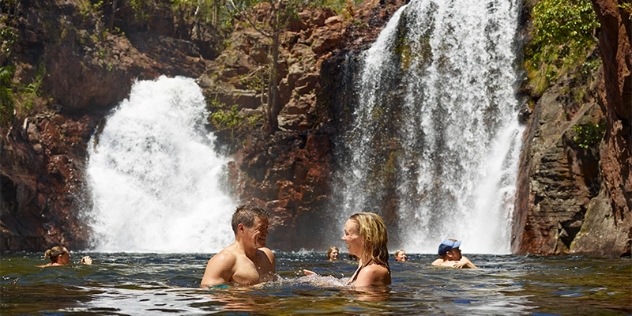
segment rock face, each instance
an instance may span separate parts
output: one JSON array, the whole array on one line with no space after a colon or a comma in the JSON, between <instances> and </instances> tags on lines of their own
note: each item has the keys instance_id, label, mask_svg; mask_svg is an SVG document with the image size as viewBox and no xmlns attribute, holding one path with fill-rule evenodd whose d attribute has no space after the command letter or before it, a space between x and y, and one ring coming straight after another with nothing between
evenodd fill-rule
<instances>
[{"instance_id":1,"label":"rock face","mask_svg":"<svg viewBox=\"0 0 632 316\"><path fill-rule=\"evenodd\" d=\"M86 116L71 118L60 114L44 113L26 120L9 133L11 137L1 138L3 170L10 171L2 173L2 209L1 216L2 250L40 250L56 242L81 248L87 247L87 229L76 210L78 198L82 188L83 180L82 171L85 154L85 145L94 126L94 121Z\"/></svg>"},{"instance_id":2,"label":"rock face","mask_svg":"<svg viewBox=\"0 0 632 316\"><path fill-rule=\"evenodd\" d=\"M84 167L88 143L91 135L111 108L127 96L135 79L152 79L162 74L173 75L199 76L206 67L194 42L165 36L165 29L152 24L160 21L126 24L128 31L127 37L103 32L103 22L96 17L81 13L80 8L72 2L57 4L46 1L31 1L17 4L8 18L15 23L0 26L18 35L18 40L11 48L11 56L2 55L2 66L8 64L16 67L14 80L22 83L36 81L39 73L45 74L41 79L41 98L34 98L31 110L17 103L18 117L27 117L1 126L0 146L2 194L0 208L0 251L15 251L19 250L42 251L59 243L72 249L88 248L89 231L86 216L79 211L91 203L82 196L85 189ZM116 15L118 19L135 21L124 9ZM210 55L215 50L209 44L205 49ZM61 21L58 25L49 21ZM208 44L213 41L197 41Z\"/></svg>"},{"instance_id":3,"label":"rock face","mask_svg":"<svg viewBox=\"0 0 632 316\"><path fill-rule=\"evenodd\" d=\"M632 236L632 163L631 154L632 90L631 79L632 51L630 47L630 15L613 0L595 0L593 4L602 26L599 43L603 66L595 82L587 82L585 89L590 94L575 105L568 93L573 82L566 77L547 91L538 102L525 132L523 153L521 159L513 231L512 252L522 254L583 254L601 256L629 256ZM605 134L602 141L584 149L572 138L578 134L576 128L586 123L605 125Z\"/></svg>"}]
</instances>

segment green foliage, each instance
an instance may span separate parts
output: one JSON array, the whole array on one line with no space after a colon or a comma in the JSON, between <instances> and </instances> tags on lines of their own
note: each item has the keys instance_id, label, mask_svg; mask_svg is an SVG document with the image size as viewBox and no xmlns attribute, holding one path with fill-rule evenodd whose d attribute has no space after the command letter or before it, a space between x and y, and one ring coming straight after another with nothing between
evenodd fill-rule
<instances>
[{"instance_id":1,"label":"green foliage","mask_svg":"<svg viewBox=\"0 0 632 316\"><path fill-rule=\"evenodd\" d=\"M532 13L533 31L533 38L526 48L526 59L525 64L534 93L539 95L548 87L550 82L554 81L571 69L582 64L586 58L588 52L593 49L596 43L593 33L600 26L589 0L541 0L535 6Z\"/></svg>"},{"instance_id":2,"label":"green foliage","mask_svg":"<svg viewBox=\"0 0 632 316\"><path fill-rule=\"evenodd\" d=\"M94 3L88 0L84 1L79 2L80 14L85 18L89 16L99 16L102 9L104 3L103 0L100 0Z\"/></svg>"},{"instance_id":3,"label":"green foliage","mask_svg":"<svg viewBox=\"0 0 632 316\"><path fill-rule=\"evenodd\" d=\"M36 98L38 98L41 94L41 90L42 82L46 72L46 68L43 66L39 66L37 74L33 81L25 87L22 87L19 89L22 102L21 106L24 110L28 111L33 108L33 104Z\"/></svg>"},{"instance_id":4,"label":"green foliage","mask_svg":"<svg viewBox=\"0 0 632 316\"><path fill-rule=\"evenodd\" d=\"M247 74L241 77L240 79L240 83L244 85L247 89L257 91L261 91L264 89L265 85L263 76L257 73L253 73L255 74Z\"/></svg>"},{"instance_id":5,"label":"green foliage","mask_svg":"<svg viewBox=\"0 0 632 316\"><path fill-rule=\"evenodd\" d=\"M601 140L604 135L605 131L605 126L602 124L588 123L586 124L581 124L573 126L573 130L577 134L571 138L579 147L584 149L588 149L598 144Z\"/></svg>"},{"instance_id":6,"label":"green foliage","mask_svg":"<svg viewBox=\"0 0 632 316\"><path fill-rule=\"evenodd\" d=\"M46 72L45 66L40 66L35 77L31 83L25 86L21 84L12 82L15 69L14 65L5 67L0 67L0 124L4 126L13 120L14 113L17 109L17 115L23 115L32 109L36 99L40 97L41 93L42 82Z\"/></svg>"},{"instance_id":7,"label":"green foliage","mask_svg":"<svg viewBox=\"0 0 632 316\"><path fill-rule=\"evenodd\" d=\"M225 0L172 0L172 8L178 18L184 23L188 25L195 23L203 23L212 25L222 31L227 32L232 30L234 23L234 18L242 11L252 7L263 1ZM143 1L141 0L133 0L136 1Z\"/></svg>"},{"instance_id":8,"label":"green foliage","mask_svg":"<svg viewBox=\"0 0 632 316\"><path fill-rule=\"evenodd\" d=\"M363 2L359 0L355 1L351 0L313 0L309 2L311 2L313 6L319 7L328 8L334 11L339 14L348 15L350 16L352 13L351 11L353 7L358 5Z\"/></svg>"},{"instance_id":9,"label":"green foliage","mask_svg":"<svg viewBox=\"0 0 632 316\"><path fill-rule=\"evenodd\" d=\"M114 30L108 30L113 34L118 34L124 37L125 37L125 32L123 32L120 28L115 26L113 29Z\"/></svg>"},{"instance_id":10,"label":"green foliage","mask_svg":"<svg viewBox=\"0 0 632 316\"><path fill-rule=\"evenodd\" d=\"M130 4L134 12L136 21L146 21L149 19L150 13L156 5L151 2L151 0L130 0Z\"/></svg>"},{"instance_id":11,"label":"green foliage","mask_svg":"<svg viewBox=\"0 0 632 316\"><path fill-rule=\"evenodd\" d=\"M0 46L2 49L1 54L6 57L10 56L11 54L11 46L18 40L18 36L14 29L6 27L4 27L0 29L0 42L3 44Z\"/></svg>"},{"instance_id":12,"label":"green foliage","mask_svg":"<svg viewBox=\"0 0 632 316\"><path fill-rule=\"evenodd\" d=\"M210 119L214 126L219 130L224 129L232 129L238 126L244 119L244 117L240 115L238 109L237 105L233 105L230 110L218 110L210 114Z\"/></svg>"},{"instance_id":13,"label":"green foliage","mask_svg":"<svg viewBox=\"0 0 632 316\"><path fill-rule=\"evenodd\" d=\"M263 115L259 114L253 114L249 116L248 115L247 119L249 126L249 127L254 128L258 125L257 124L263 120Z\"/></svg>"},{"instance_id":14,"label":"green foliage","mask_svg":"<svg viewBox=\"0 0 632 316\"><path fill-rule=\"evenodd\" d=\"M13 75L15 71L15 67L11 66L7 66L5 67L0 67L0 125L6 125L10 123L13 116L14 100L12 88L12 81Z\"/></svg>"},{"instance_id":15,"label":"green foliage","mask_svg":"<svg viewBox=\"0 0 632 316\"><path fill-rule=\"evenodd\" d=\"M193 22L193 13L194 15L198 5L198 1L188 0L172 0L172 8L176 15L184 19L184 22L189 23ZM200 6L203 11L202 15L205 15L208 8L207 3L210 1L200 1Z\"/></svg>"}]
</instances>

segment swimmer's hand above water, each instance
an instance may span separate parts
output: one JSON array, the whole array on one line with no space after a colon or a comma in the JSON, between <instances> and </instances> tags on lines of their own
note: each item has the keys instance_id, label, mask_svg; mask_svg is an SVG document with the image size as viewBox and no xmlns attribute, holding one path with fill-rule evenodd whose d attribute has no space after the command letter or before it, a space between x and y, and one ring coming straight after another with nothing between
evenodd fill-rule
<instances>
[{"instance_id":1,"label":"swimmer's hand above water","mask_svg":"<svg viewBox=\"0 0 632 316\"><path fill-rule=\"evenodd\" d=\"M81 258L80 263L83 264L90 265L92 264L92 260L91 257L87 256L85 256Z\"/></svg>"},{"instance_id":2,"label":"swimmer's hand above water","mask_svg":"<svg viewBox=\"0 0 632 316\"><path fill-rule=\"evenodd\" d=\"M307 269L303 269L304 274L307 276L313 275L317 275L317 273L313 271Z\"/></svg>"}]
</instances>

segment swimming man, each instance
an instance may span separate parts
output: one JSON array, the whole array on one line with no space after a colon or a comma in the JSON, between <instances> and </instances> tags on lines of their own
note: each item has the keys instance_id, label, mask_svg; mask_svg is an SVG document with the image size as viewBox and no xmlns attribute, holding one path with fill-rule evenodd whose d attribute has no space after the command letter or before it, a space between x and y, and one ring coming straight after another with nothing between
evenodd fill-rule
<instances>
[{"instance_id":1,"label":"swimming man","mask_svg":"<svg viewBox=\"0 0 632 316\"><path fill-rule=\"evenodd\" d=\"M442 242L439 247L438 252L439 258L435 260L432 264L434 266L440 266L456 268L477 268L470 260L465 257L461 255L461 252L459 248L462 242L454 239L447 239Z\"/></svg>"},{"instance_id":2,"label":"swimming man","mask_svg":"<svg viewBox=\"0 0 632 316\"><path fill-rule=\"evenodd\" d=\"M232 228L235 234L235 241L215 255L208 262L201 283L202 288L218 285L250 285L273 280L275 275L275 257L271 250L265 247L268 233L268 223L269 214L263 209L253 205L243 205L238 207L232 217Z\"/></svg>"}]
</instances>

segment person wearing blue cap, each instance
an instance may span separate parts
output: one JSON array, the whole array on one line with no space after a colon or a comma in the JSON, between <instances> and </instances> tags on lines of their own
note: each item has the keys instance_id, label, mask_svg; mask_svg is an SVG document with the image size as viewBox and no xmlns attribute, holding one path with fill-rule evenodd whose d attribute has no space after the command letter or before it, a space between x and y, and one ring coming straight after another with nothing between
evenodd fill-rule
<instances>
[{"instance_id":1,"label":"person wearing blue cap","mask_svg":"<svg viewBox=\"0 0 632 316\"><path fill-rule=\"evenodd\" d=\"M438 251L439 258L434 261L431 265L438 266L457 268L477 268L470 260L465 257L461 255L461 252L459 248L462 242L455 239L445 239L440 245Z\"/></svg>"}]
</instances>

